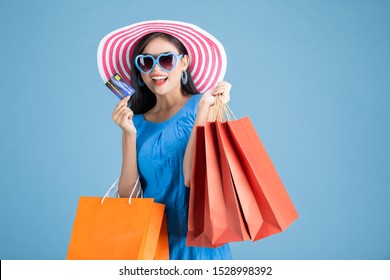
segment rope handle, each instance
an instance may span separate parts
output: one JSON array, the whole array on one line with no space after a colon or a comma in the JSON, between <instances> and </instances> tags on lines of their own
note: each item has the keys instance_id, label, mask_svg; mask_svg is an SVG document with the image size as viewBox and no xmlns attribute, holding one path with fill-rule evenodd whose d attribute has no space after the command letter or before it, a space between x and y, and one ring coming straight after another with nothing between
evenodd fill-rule
<instances>
[{"instance_id":1,"label":"rope handle","mask_svg":"<svg viewBox=\"0 0 390 280\"><path fill-rule=\"evenodd\" d=\"M234 120L238 120L237 119L230 107L229 107L227 103L225 104L223 103L221 94L220 94L216 96L215 99L213 107L213 121L216 121L223 122L227 120L232 120L232 115Z\"/></svg>"},{"instance_id":2,"label":"rope handle","mask_svg":"<svg viewBox=\"0 0 390 280\"><path fill-rule=\"evenodd\" d=\"M101 203L102 205L106 197L109 197L110 192L113 190L115 190L115 197L119 197L118 189L119 177L118 177L103 197L101 201ZM138 176L135 184L134 185L133 189L129 197L128 203L129 205L131 204L131 200L137 185L139 181L139 176ZM141 187L140 187L136 195L136 198L140 197L143 198L143 192ZM116 187L116 191L115 189Z\"/></svg>"}]
</instances>

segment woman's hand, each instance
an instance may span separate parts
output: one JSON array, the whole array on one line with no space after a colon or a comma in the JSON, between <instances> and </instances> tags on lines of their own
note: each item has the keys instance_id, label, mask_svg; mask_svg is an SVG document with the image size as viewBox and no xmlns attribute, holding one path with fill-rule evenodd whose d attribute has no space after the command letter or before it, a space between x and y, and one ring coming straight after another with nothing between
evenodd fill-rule
<instances>
[{"instance_id":1,"label":"woman's hand","mask_svg":"<svg viewBox=\"0 0 390 280\"><path fill-rule=\"evenodd\" d=\"M225 81L224 81L217 83L217 86L206 91L203 95L200 101L201 106L205 106L209 107L213 105L215 101L215 96L217 95L221 95L223 104L227 104L229 102L230 98L230 94L231 84Z\"/></svg>"},{"instance_id":2,"label":"woman's hand","mask_svg":"<svg viewBox=\"0 0 390 280\"><path fill-rule=\"evenodd\" d=\"M136 129L133 123L132 118L134 115L133 111L129 108L127 106L128 101L130 97L131 96L126 96L128 97L123 98L116 106L112 115L113 120L122 128L123 132L133 133L135 134L136 133Z\"/></svg>"}]
</instances>

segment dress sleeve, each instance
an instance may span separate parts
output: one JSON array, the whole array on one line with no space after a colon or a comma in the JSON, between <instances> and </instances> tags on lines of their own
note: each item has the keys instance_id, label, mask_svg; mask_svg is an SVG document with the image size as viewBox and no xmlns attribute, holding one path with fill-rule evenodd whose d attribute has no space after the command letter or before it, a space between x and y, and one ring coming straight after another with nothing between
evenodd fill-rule
<instances>
[{"instance_id":1,"label":"dress sleeve","mask_svg":"<svg viewBox=\"0 0 390 280\"><path fill-rule=\"evenodd\" d=\"M185 106L183 114L176 122L175 127L175 136L177 140L178 138L178 143L180 143L181 149L184 155L186 147L194 125L195 120L198 107L199 101L202 95L201 94L197 94L191 97L191 98Z\"/></svg>"},{"instance_id":2,"label":"dress sleeve","mask_svg":"<svg viewBox=\"0 0 390 280\"><path fill-rule=\"evenodd\" d=\"M134 115L132 119L133 119L133 122L136 129L138 131L142 125L143 121L143 115L141 114L137 114L135 115Z\"/></svg>"},{"instance_id":3,"label":"dress sleeve","mask_svg":"<svg viewBox=\"0 0 390 280\"><path fill-rule=\"evenodd\" d=\"M192 104L193 102L192 107L192 112L193 110L195 117L197 112L197 111L200 99L201 99L202 95L202 93L201 95L200 93L195 95L191 98Z\"/></svg>"}]
</instances>

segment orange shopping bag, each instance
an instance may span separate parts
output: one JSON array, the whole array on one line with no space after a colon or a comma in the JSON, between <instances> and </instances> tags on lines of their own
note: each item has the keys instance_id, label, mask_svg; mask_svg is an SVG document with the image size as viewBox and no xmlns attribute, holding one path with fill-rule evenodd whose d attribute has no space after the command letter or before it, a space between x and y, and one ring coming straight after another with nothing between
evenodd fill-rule
<instances>
[{"instance_id":1,"label":"orange shopping bag","mask_svg":"<svg viewBox=\"0 0 390 280\"><path fill-rule=\"evenodd\" d=\"M67 254L67 259L80 260L97 260L152 259L169 259L168 239L164 211L165 207L163 204L155 203L152 198L114 198L88 197L80 197Z\"/></svg>"},{"instance_id":2,"label":"orange shopping bag","mask_svg":"<svg viewBox=\"0 0 390 280\"><path fill-rule=\"evenodd\" d=\"M227 126L231 136L230 144L234 146L235 150L227 153L231 153L231 170L239 169L238 166L241 166L239 177L233 175L234 182L248 227L253 241L260 239L285 230L298 216L298 214L261 141L248 117L231 121L227 121ZM251 223L257 219L262 222L260 225ZM255 208L250 192L255 199L257 205ZM241 168L246 177L241 175ZM249 197L244 197L240 193L243 193ZM245 209L250 206L250 211ZM250 202L247 198L250 197ZM250 190L248 188L249 184Z\"/></svg>"}]
</instances>

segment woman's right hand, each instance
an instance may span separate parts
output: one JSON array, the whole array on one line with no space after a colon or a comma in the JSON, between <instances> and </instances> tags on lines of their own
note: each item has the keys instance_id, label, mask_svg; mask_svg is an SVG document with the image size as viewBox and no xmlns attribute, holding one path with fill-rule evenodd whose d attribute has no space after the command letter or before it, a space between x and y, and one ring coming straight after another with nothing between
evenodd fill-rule
<instances>
[{"instance_id":1,"label":"woman's right hand","mask_svg":"<svg viewBox=\"0 0 390 280\"><path fill-rule=\"evenodd\" d=\"M128 101L130 97L131 96L126 96L128 97L123 98L116 106L112 115L113 120L122 128L123 132L133 133L135 134L136 133L136 129L133 123L132 118L134 115L133 111L129 108L127 106Z\"/></svg>"}]
</instances>

